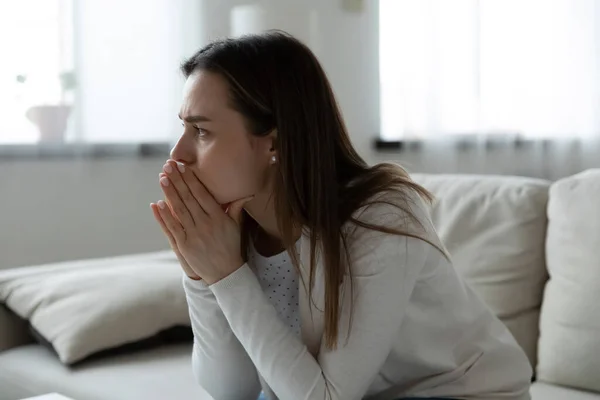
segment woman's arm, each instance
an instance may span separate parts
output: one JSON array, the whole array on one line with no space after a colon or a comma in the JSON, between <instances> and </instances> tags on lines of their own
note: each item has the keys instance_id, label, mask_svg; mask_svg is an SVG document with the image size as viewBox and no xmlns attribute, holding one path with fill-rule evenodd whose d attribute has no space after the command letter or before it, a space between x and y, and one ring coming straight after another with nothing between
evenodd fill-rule
<instances>
[{"instance_id":1,"label":"woman's arm","mask_svg":"<svg viewBox=\"0 0 600 400\"><path fill-rule=\"evenodd\" d=\"M261 388L255 366L242 346L233 333L214 296L206 283L200 280L193 280L184 274L183 279L194 337L192 360L193 373L199 383L215 400L228 399L257 399Z\"/></svg>"},{"instance_id":2,"label":"woman's arm","mask_svg":"<svg viewBox=\"0 0 600 400\"><path fill-rule=\"evenodd\" d=\"M432 252L432 246L418 239L383 234L361 228L355 238L355 243L359 243L351 253L354 276L354 291L355 297L350 338L346 343L351 305L349 280L344 281L342 288L341 317L339 325L338 348L333 351L328 351L322 347L317 361L308 351L305 345L279 319L274 308L264 297L259 283L247 264L226 278L210 286L233 331L253 361L260 373L280 399L325 399L346 400L359 399L364 396L389 353L398 331L420 270L426 259Z\"/></svg>"}]
</instances>

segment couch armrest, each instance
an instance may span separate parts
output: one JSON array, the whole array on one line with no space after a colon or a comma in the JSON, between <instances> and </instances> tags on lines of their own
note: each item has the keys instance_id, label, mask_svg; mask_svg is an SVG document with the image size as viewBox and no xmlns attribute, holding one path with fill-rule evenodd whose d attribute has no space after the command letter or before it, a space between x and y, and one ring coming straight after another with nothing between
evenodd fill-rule
<instances>
[{"instance_id":1,"label":"couch armrest","mask_svg":"<svg viewBox=\"0 0 600 400\"><path fill-rule=\"evenodd\" d=\"M10 311L2 304L0 304L0 352L11 348L29 343L33 341L32 337L29 333L27 321L21 319Z\"/></svg>"}]
</instances>

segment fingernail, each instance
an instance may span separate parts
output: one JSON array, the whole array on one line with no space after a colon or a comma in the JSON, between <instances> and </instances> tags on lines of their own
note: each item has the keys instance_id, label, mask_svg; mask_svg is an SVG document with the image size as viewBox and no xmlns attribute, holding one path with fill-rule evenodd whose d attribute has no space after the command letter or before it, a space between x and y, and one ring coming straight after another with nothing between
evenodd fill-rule
<instances>
[{"instance_id":1,"label":"fingernail","mask_svg":"<svg viewBox=\"0 0 600 400\"><path fill-rule=\"evenodd\" d=\"M167 173L172 173L172 168L170 164L165 164L163 167L164 171Z\"/></svg>"},{"instance_id":2,"label":"fingernail","mask_svg":"<svg viewBox=\"0 0 600 400\"><path fill-rule=\"evenodd\" d=\"M159 180L162 185L166 187L167 186L169 186L169 179L165 177L161 177L163 178L159 178L161 179Z\"/></svg>"},{"instance_id":3,"label":"fingernail","mask_svg":"<svg viewBox=\"0 0 600 400\"><path fill-rule=\"evenodd\" d=\"M164 209L166 205L166 204L163 200L159 200L157 203L157 205L158 205L160 209Z\"/></svg>"},{"instance_id":4,"label":"fingernail","mask_svg":"<svg viewBox=\"0 0 600 400\"><path fill-rule=\"evenodd\" d=\"M185 168L183 164L181 163L177 163L177 166L178 168L181 173L185 172Z\"/></svg>"}]
</instances>

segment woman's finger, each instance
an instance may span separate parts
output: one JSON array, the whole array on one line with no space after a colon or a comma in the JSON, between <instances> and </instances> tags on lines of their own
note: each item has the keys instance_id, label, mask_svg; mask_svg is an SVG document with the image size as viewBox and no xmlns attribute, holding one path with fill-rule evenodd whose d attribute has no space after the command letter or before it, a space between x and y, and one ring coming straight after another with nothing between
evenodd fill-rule
<instances>
[{"instance_id":1,"label":"woman's finger","mask_svg":"<svg viewBox=\"0 0 600 400\"><path fill-rule=\"evenodd\" d=\"M181 253L173 236L165 224L160 214L159 208L157 204L151 202L150 206L153 212L155 218L161 227L161 228L167 237L170 245L184 271L190 278L195 279L201 279L191 268Z\"/></svg>"},{"instance_id":2,"label":"woman's finger","mask_svg":"<svg viewBox=\"0 0 600 400\"><path fill-rule=\"evenodd\" d=\"M176 218L180 223L181 226L186 229L191 229L196 225L193 217L169 178L162 173L159 178L160 186L173 213Z\"/></svg>"},{"instance_id":3,"label":"woman's finger","mask_svg":"<svg viewBox=\"0 0 600 400\"><path fill-rule=\"evenodd\" d=\"M172 234L161 217L158 205L154 203L150 203L150 207L156 220L159 224L164 234L167 236L169 243L173 250L176 250L177 247L176 242Z\"/></svg>"},{"instance_id":4,"label":"woman's finger","mask_svg":"<svg viewBox=\"0 0 600 400\"><path fill-rule=\"evenodd\" d=\"M210 216L223 215L225 210L223 208L215 199L205 186L193 171L189 171L188 173L184 173L185 181L193 194L207 214Z\"/></svg>"},{"instance_id":5,"label":"woman's finger","mask_svg":"<svg viewBox=\"0 0 600 400\"><path fill-rule=\"evenodd\" d=\"M173 216L168 207L165 201L159 200L157 204L159 215L161 217L164 224L173 237L176 244L185 240L185 233L184 226Z\"/></svg>"},{"instance_id":6,"label":"woman's finger","mask_svg":"<svg viewBox=\"0 0 600 400\"><path fill-rule=\"evenodd\" d=\"M168 202L166 202L167 206L174 217L177 218L171 204ZM163 176L166 176L166 174L162 173L160 175L159 173L159 178ZM159 216L161 215L159 214L158 214ZM180 223L182 222L180 221L179 221Z\"/></svg>"},{"instance_id":7,"label":"woman's finger","mask_svg":"<svg viewBox=\"0 0 600 400\"><path fill-rule=\"evenodd\" d=\"M202 205L192 192L185 179L184 176L190 174L189 168L186 169L183 164L179 164L172 160L167 160L166 164L162 167L164 171L173 185L182 200L183 204L185 205L192 216L196 224L201 224L207 216L207 212L203 209Z\"/></svg>"},{"instance_id":8,"label":"woman's finger","mask_svg":"<svg viewBox=\"0 0 600 400\"><path fill-rule=\"evenodd\" d=\"M244 205L248 202L252 200L255 196L254 195L243 199L236 201L232 203L227 211L227 214L235 221L238 226L241 224L241 215Z\"/></svg>"},{"instance_id":9,"label":"woman's finger","mask_svg":"<svg viewBox=\"0 0 600 400\"><path fill-rule=\"evenodd\" d=\"M173 173L173 175L180 177L183 184L185 184L193 197L197 202L206 215L215 215L216 213L223 214L223 210L214 198L208 191L204 185L196 175L193 170L180 163L178 163L170 159L166 163L179 172L179 174Z\"/></svg>"}]
</instances>

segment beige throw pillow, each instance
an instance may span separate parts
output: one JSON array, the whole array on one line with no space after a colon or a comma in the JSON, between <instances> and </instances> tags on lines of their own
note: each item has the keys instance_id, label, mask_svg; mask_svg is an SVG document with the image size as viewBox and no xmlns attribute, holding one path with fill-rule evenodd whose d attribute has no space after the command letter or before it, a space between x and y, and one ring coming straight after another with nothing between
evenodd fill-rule
<instances>
[{"instance_id":1,"label":"beige throw pillow","mask_svg":"<svg viewBox=\"0 0 600 400\"><path fill-rule=\"evenodd\" d=\"M72 364L100 351L148 338L168 328L190 324L186 300L181 281L182 277L181 268L171 251L59 263L30 267L23 267L0 271L0 302L22 318L28 320L37 333L50 343L63 363Z\"/></svg>"},{"instance_id":2,"label":"beige throw pillow","mask_svg":"<svg viewBox=\"0 0 600 400\"><path fill-rule=\"evenodd\" d=\"M537 372L538 379L545 382L596 391L600 391L600 309L599 305L600 287L600 169L595 169L560 180L551 187L548 211L549 221L546 249L547 262L550 279L546 287L540 322L539 361Z\"/></svg>"},{"instance_id":3,"label":"beige throw pillow","mask_svg":"<svg viewBox=\"0 0 600 400\"><path fill-rule=\"evenodd\" d=\"M432 219L439 234L450 254L457 270L505 324L526 353L533 367L536 363L539 315L543 289L547 276L544 257L544 245L547 224L546 211L550 182L531 178L487 175L438 175L414 174L413 178L436 196L432 211Z\"/></svg>"}]
</instances>

